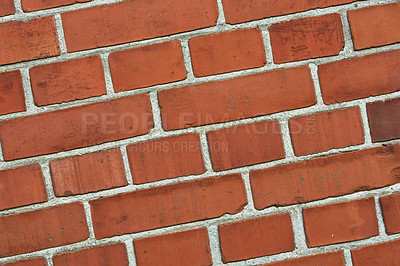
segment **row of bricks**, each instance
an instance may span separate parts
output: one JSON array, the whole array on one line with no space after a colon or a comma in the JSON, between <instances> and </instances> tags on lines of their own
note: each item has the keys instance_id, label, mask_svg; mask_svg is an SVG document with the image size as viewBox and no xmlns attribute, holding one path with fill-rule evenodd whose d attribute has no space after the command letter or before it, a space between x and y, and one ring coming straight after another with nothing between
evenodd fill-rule
<instances>
[{"instance_id":1,"label":"row of bricks","mask_svg":"<svg viewBox=\"0 0 400 266\"><path fill-rule=\"evenodd\" d=\"M111 5L90 8L61 14L67 48L68 52L78 51L153 38L215 25L218 14L217 10L207 10L207 7L216 6L216 0L186 3L177 10L171 8L163 2L155 1L151 3L140 1L128 1ZM275 63L280 63L336 55L344 48L344 40L341 17L338 13L294 20L272 25L269 29L273 55ZM195 76L204 76L264 66L266 62L263 40L259 29L245 29L232 32L225 32L192 38L188 41L191 49L193 67ZM27 22L8 22L0 25L0 37L3 49L0 53L0 65L59 55L60 52L54 18L50 16L33 19ZM397 28L400 24L400 20L397 15L400 10L400 4L396 3L357 10L347 11L354 43L355 50L397 43L400 39ZM130 12L134 14L143 9L147 11L131 17ZM152 12L147 12L152 5L158 5ZM174 0L172 4L178 7Z\"/></svg>"},{"instance_id":2,"label":"row of bricks","mask_svg":"<svg viewBox=\"0 0 400 266\"><path fill-rule=\"evenodd\" d=\"M0 224L3 229L0 236L1 249L0 257L14 255L69 244L86 240L89 236L83 205L78 202L30 212L1 217ZM307 245L309 248L365 239L379 235L378 221L376 216L375 201L373 197L320 206L304 208L302 212ZM219 237L223 263L231 262L266 256L295 250L294 233L290 213L282 213L222 224L219 225ZM172 225L167 221L185 222L182 218L183 212L177 209L171 214L155 213L153 208L145 209L140 204L152 198L146 197L140 199L131 197L131 201L119 202L115 205L110 205L109 198L95 200L90 202L96 239L145 230L149 230L156 220L159 226ZM181 262L178 265L192 265L193 261L201 265L211 265L211 259L206 228L134 240L135 252L139 265L164 265L163 261ZM398 211L400 207L400 193L379 198L388 234L400 233L400 217ZM193 210L185 215L194 219L210 218L227 213L238 213L242 208L234 210L239 201L225 198L230 193L220 194L219 201L224 206L230 205L229 209L224 210L217 206ZM56 255L54 261L62 264L97 254L98 248L75 253ZM365 261L379 259L381 255L386 260L393 262L400 259L398 252L377 253L377 258L363 258L356 254L355 258ZM399 240L383 244L385 251L398 249L400 242ZM238 177L230 176L230 183L237 182ZM158 204L167 203L156 200L152 207ZM149 221L151 225L143 223L142 219ZM125 261L127 256L117 256ZM112 197L122 199L125 195ZM122 252L110 252L116 255ZM200 206L193 201L192 205ZM196 192L201 192L201 186ZM130 211L136 208L141 210ZM26 235L33 236L27 239ZM110 259L116 258L113 254Z\"/></svg>"}]
</instances>

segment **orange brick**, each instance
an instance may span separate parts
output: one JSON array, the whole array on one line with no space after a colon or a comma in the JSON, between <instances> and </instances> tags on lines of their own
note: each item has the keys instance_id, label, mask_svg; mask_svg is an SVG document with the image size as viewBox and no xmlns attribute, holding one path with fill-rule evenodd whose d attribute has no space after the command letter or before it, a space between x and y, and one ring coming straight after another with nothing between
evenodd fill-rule
<instances>
[{"instance_id":1,"label":"orange brick","mask_svg":"<svg viewBox=\"0 0 400 266\"><path fill-rule=\"evenodd\" d=\"M242 260L285 252L291 251L295 249L294 237L291 219L289 213L282 214L274 215L219 225L219 229L221 249L223 261L224 263Z\"/></svg>"},{"instance_id":2,"label":"orange brick","mask_svg":"<svg viewBox=\"0 0 400 266\"><path fill-rule=\"evenodd\" d=\"M26 12L36 11L39 10L52 8L62 6L71 5L71 4L87 2L88 2L93 0L53 0L49 1L43 0L22 0L22 9Z\"/></svg>"},{"instance_id":3,"label":"orange brick","mask_svg":"<svg viewBox=\"0 0 400 266\"><path fill-rule=\"evenodd\" d=\"M94 56L92 57L84 58L72 60L34 67L30 71L30 75L33 94L36 105L40 106L65 102L97 96L106 94L106 90L103 66L99 56Z\"/></svg>"},{"instance_id":4,"label":"orange brick","mask_svg":"<svg viewBox=\"0 0 400 266\"><path fill-rule=\"evenodd\" d=\"M289 124L293 146L296 155L299 156L322 152L330 150L364 143L364 133L360 110L357 106L352 108L344 109L298 117L289 120Z\"/></svg>"},{"instance_id":5,"label":"orange brick","mask_svg":"<svg viewBox=\"0 0 400 266\"><path fill-rule=\"evenodd\" d=\"M389 196L385 196L380 198L380 203L385 224L386 229L386 233L390 235L400 233L400 193L396 194L390 195ZM400 176L400 168L396 168L394 169L393 170L393 174L398 176L399 178Z\"/></svg>"},{"instance_id":6,"label":"orange brick","mask_svg":"<svg viewBox=\"0 0 400 266\"><path fill-rule=\"evenodd\" d=\"M318 266L324 266L322 265L330 266L328 265L335 266L345 266L345 262L344 258L343 251L336 251L338 252L323 253L311 256L304 257L293 259L267 264L263 265L266 266L311 266L309 265Z\"/></svg>"},{"instance_id":7,"label":"orange brick","mask_svg":"<svg viewBox=\"0 0 400 266\"><path fill-rule=\"evenodd\" d=\"M336 55L344 48L344 40L341 19L339 14L332 14L323 16L299 19L272 25L269 29L273 55L275 63L282 63L294 61L298 61L308 59Z\"/></svg>"},{"instance_id":8,"label":"orange brick","mask_svg":"<svg viewBox=\"0 0 400 266\"><path fill-rule=\"evenodd\" d=\"M12 71L10 72L0 73L0 115L12 113L17 112L24 111L26 110L25 99L22 81L21 73L18 71Z\"/></svg>"},{"instance_id":9,"label":"orange brick","mask_svg":"<svg viewBox=\"0 0 400 266\"><path fill-rule=\"evenodd\" d=\"M165 266L170 265L188 265L195 266L212 265L212 262L207 231L205 228L201 228L192 230L167 234L166 235L156 236L134 240L135 254L138 265L161 265Z\"/></svg>"},{"instance_id":10,"label":"orange brick","mask_svg":"<svg viewBox=\"0 0 400 266\"><path fill-rule=\"evenodd\" d=\"M44 258L32 258L34 259L29 259L21 261L14 262L2 264L0 265L4 266L46 266L48 265L46 259Z\"/></svg>"},{"instance_id":11,"label":"orange brick","mask_svg":"<svg viewBox=\"0 0 400 266\"><path fill-rule=\"evenodd\" d=\"M179 41L173 41L169 42L157 44L110 53L109 60L110 68L115 91L118 92L157 85L182 80L186 78L186 71L183 59L182 48Z\"/></svg>"},{"instance_id":12,"label":"orange brick","mask_svg":"<svg viewBox=\"0 0 400 266\"><path fill-rule=\"evenodd\" d=\"M219 33L197 37L193 38L189 40L190 52L191 52L194 75L198 77L211 75L258 67L265 65L266 59L261 32L257 27L252 29L241 29L233 31Z\"/></svg>"},{"instance_id":13,"label":"orange brick","mask_svg":"<svg viewBox=\"0 0 400 266\"><path fill-rule=\"evenodd\" d=\"M276 160L285 158L285 153L279 123L278 121L263 121L255 123L247 124L234 127L226 128L208 132L207 134L213 169L218 171L250 165Z\"/></svg>"},{"instance_id":14,"label":"orange brick","mask_svg":"<svg viewBox=\"0 0 400 266\"><path fill-rule=\"evenodd\" d=\"M14 1L12 0L4 0L0 1L0 17L2 16L11 15L15 13Z\"/></svg>"},{"instance_id":15,"label":"orange brick","mask_svg":"<svg viewBox=\"0 0 400 266\"><path fill-rule=\"evenodd\" d=\"M367 48L376 47L400 42L400 15L399 17L400 9L400 3L390 4L370 7L362 9L348 11L348 18L350 25L355 50L359 50Z\"/></svg>"},{"instance_id":16,"label":"orange brick","mask_svg":"<svg viewBox=\"0 0 400 266\"><path fill-rule=\"evenodd\" d=\"M391 140L400 138L400 98L399 98L381 102L366 103L367 108L368 118L372 141L375 142Z\"/></svg>"},{"instance_id":17,"label":"orange brick","mask_svg":"<svg viewBox=\"0 0 400 266\"><path fill-rule=\"evenodd\" d=\"M387 265L391 265L395 266L400 264L400 240L398 239L389 242L377 244L359 248L357 249L351 250L352 260L354 266L364 266Z\"/></svg>"}]
</instances>

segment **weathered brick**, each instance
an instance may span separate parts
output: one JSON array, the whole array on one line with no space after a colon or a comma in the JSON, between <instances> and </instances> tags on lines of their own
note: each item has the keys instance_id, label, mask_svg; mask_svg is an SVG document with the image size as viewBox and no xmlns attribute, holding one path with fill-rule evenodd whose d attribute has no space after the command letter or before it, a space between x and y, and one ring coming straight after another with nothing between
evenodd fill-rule
<instances>
[{"instance_id":1,"label":"weathered brick","mask_svg":"<svg viewBox=\"0 0 400 266\"><path fill-rule=\"evenodd\" d=\"M367 110L370 130L372 141L375 142L391 140L400 138L400 99L396 99L392 100L389 100L385 102L379 102L367 103Z\"/></svg>"},{"instance_id":2,"label":"weathered brick","mask_svg":"<svg viewBox=\"0 0 400 266\"><path fill-rule=\"evenodd\" d=\"M21 261L14 262L2 264L0 265L4 266L46 266L48 265L46 259L44 258L31 258L33 259L29 259Z\"/></svg>"},{"instance_id":3,"label":"weathered brick","mask_svg":"<svg viewBox=\"0 0 400 266\"><path fill-rule=\"evenodd\" d=\"M352 260L354 266L365 266L386 265L391 265L395 266L400 264L400 238L389 242L372 245L351 250Z\"/></svg>"},{"instance_id":4,"label":"weathered brick","mask_svg":"<svg viewBox=\"0 0 400 266\"><path fill-rule=\"evenodd\" d=\"M0 115L12 113L17 112L24 111L26 110L25 99L22 81L21 72L17 71L8 72L0 73Z\"/></svg>"},{"instance_id":5,"label":"weathered brick","mask_svg":"<svg viewBox=\"0 0 400 266\"><path fill-rule=\"evenodd\" d=\"M335 196L339 196L352 193L359 191L368 190L392 185L400 182L400 179L396 169L400 167L400 144L383 147L345 153L284 165L269 168L250 172L250 178L255 207L260 210L273 205L281 206L307 202Z\"/></svg>"},{"instance_id":6,"label":"weathered brick","mask_svg":"<svg viewBox=\"0 0 400 266\"><path fill-rule=\"evenodd\" d=\"M62 6L71 5L76 3L80 3L92 1L93 0L50 0L52 1L44 0L22 0L21 5L22 5L22 9L26 12L36 11L39 10L52 8Z\"/></svg>"},{"instance_id":7,"label":"weathered brick","mask_svg":"<svg viewBox=\"0 0 400 266\"><path fill-rule=\"evenodd\" d=\"M309 265L318 266L325 266L323 265L330 266L328 265L335 266L343 266L347 265L345 263L343 251L336 251L338 252L323 253L311 256L304 257L277 262L263 265L266 266L311 266Z\"/></svg>"},{"instance_id":8,"label":"weathered brick","mask_svg":"<svg viewBox=\"0 0 400 266\"><path fill-rule=\"evenodd\" d=\"M400 193L396 193L398 194L394 194L386 196L380 198L380 203L386 229L386 233L390 235L400 233ZM400 168L398 168L394 170L400 177Z\"/></svg>"},{"instance_id":9,"label":"weathered brick","mask_svg":"<svg viewBox=\"0 0 400 266\"><path fill-rule=\"evenodd\" d=\"M3 16L10 15L15 13L14 1L12 0L4 0L0 1L0 17Z\"/></svg>"}]
</instances>

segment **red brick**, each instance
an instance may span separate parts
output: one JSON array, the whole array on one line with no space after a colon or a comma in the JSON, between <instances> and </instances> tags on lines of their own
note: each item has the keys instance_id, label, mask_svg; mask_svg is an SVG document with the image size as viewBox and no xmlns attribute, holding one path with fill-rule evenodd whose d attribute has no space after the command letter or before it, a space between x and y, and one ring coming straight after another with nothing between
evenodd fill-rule
<instances>
[{"instance_id":1,"label":"red brick","mask_svg":"<svg viewBox=\"0 0 400 266\"><path fill-rule=\"evenodd\" d=\"M29 259L21 261L14 262L2 264L0 265L4 266L46 266L48 265L46 259L44 258L32 258L34 259Z\"/></svg>"},{"instance_id":2,"label":"red brick","mask_svg":"<svg viewBox=\"0 0 400 266\"><path fill-rule=\"evenodd\" d=\"M0 24L0 50L0 65L9 64L23 61L49 57L59 55L60 53L56 31L54 17L49 16L45 17L35 18L26 22L20 21L11 22Z\"/></svg>"},{"instance_id":3,"label":"red brick","mask_svg":"<svg viewBox=\"0 0 400 266\"><path fill-rule=\"evenodd\" d=\"M343 60L322 65L319 66L319 76L322 94L325 103L330 104L364 98L394 92L399 90L400 54L400 49L392 51L369 55L362 57Z\"/></svg>"},{"instance_id":4,"label":"red brick","mask_svg":"<svg viewBox=\"0 0 400 266\"><path fill-rule=\"evenodd\" d=\"M163 128L169 130L190 127L209 124L229 121L263 115L310 106L316 103L315 92L309 68L305 66L295 68L273 71L226 80L207 83L159 91L159 103L162 110Z\"/></svg>"},{"instance_id":5,"label":"red brick","mask_svg":"<svg viewBox=\"0 0 400 266\"><path fill-rule=\"evenodd\" d=\"M336 251L338 252L323 253L311 256L304 257L288 260L272 263L263 265L266 266L311 266L309 265L316 266L345 266L345 262L344 258L343 251Z\"/></svg>"},{"instance_id":6,"label":"red brick","mask_svg":"<svg viewBox=\"0 0 400 266\"><path fill-rule=\"evenodd\" d=\"M370 7L362 9L348 11L348 16L355 50L359 50L363 49L391 44L400 42L400 34L399 30L400 26L400 3L394 3L385 5Z\"/></svg>"},{"instance_id":7,"label":"red brick","mask_svg":"<svg viewBox=\"0 0 400 266\"><path fill-rule=\"evenodd\" d=\"M30 70L30 76L33 94L36 105L40 106L65 102L97 96L103 95L107 93L105 83L103 65L99 56L94 56L92 57L84 58L44 65L35 67Z\"/></svg>"},{"instance_id":8,"label":"red brick","mask_svg":"<svg viewBox=\"0 0 400 266\"><path fill-rule=\"evenodd\" d=\"M393 100L389 100L385 102L381 102L367 103L367 109L369 124L371 135L372 141L375 142L391 140L400 138L400 99L395 99Z\"/></svg>"},{"instance_id":9,"label":"red brick","mask_svg":"<svg viewBox=\"0 0 400 266\"><path fill-rule=\"evenodd\" d=\"M399 239L388 242L373 245L359 248L351 251L352 257L352 261L354 266L364 266L387 265L391 265L395 266L400 264L400 240Z\"/></svg>"},{"instance_id":10,"label":"red brick","mask_svg":"<svg viewBox=\"0 0 400 266\"><path fill-rule=\"evenodd\" d=\"M367 190L383 187L399 183L400 179L396 169L400 166L400 144L387 146L335 155L284 165L269 168L250 172L251 186L256 209L263 209L272 205L281 206L307 202Z\"/></svg>"},{"instance_id":11,"label":"red brick","mask_svg":"<svg viewBox=\"0 0 400 266\"><path fill-rule=\"evenodd\" d=\"M102 151L81 156L76 156L57 160L50 162L50 167L54 189L56 196L69 196L79 194L83 194L127 185L127 181L125 175L125 171L120 150L118 149L111 149L113 150Z\"/></svg>"},{"instance_id":12,"label":"red brick","mask_svg":"<svg viewBox=\"0 0 400 266\"><path fill-rule=\"evenodd\" d=\"M164 235L134 240L134 243L136 259L138 265L161 265L165 266L170 265L188 265L195 266L212 265L212 261L211 257L207 232L206 228L200 228L192 230L168 234Z\"/></svg>"},{"instance_id":13,"label":"red brick","mask_svg":"<svg viewBox=\"0 0 400 266\"><path fill-rule=\"evenodd\" d=\"M205 168L198 134L189 134L185 135L182 135L133 144L127 147L130 167L134 183L139 184L182 176L201 174L205 172Z\"/></svg>"},{"instance_id":14,"label":"red brick","mask_svg":"<svg viewBox=\"0 0 400 266\"><path fill-rule=\"evenodd\" d=\"M265 65L266 59L261 31L257 28L251 29L241 29L233 31L219 33L197 37L193 38L189 40L190 52L191 52L194 75L198 77L211 75L258 67Z\"/></svg>"},{"instance_id":15,"label":"red brick","mask_svg":"<svg viewBox=\"0 0 400 266\"><path fill-rule=\"evenodd\" d=\"M96 200L90 202L95 233L97 239L158 228L191 222L218 217L228 213L232 214L240 212L247 203L245 192L244 184L240 174L233 174L216 178L212 177L203 179L136 191L100 199Z\"/></svg>"},{"instance_id":16,"label":"red brick","mask_svg":"<svg viewBox=\"0 0 400 266\"><path fill-rule=\"evenodd\" d=\"M178 40L169 42L157 44L110 53L109 60L110 68L115 91L118 92L157 85L182 80L186 78L186 69L184 63L181 44Z\"/></svg>"},{"instance_id":17,"label":"red brick","mask_svg":"<svg viewBox=\"0 0 400 266\"><path fill-rule=\"evenodd\" d=\"M357 0L320 0L316 1L304 0L278 0L280 1L272 0L223 0L226 22L230 24L233 24L272 17L295 13L318 8L322 8L355 2Z\"/></svg>"},{"instance_id":18,"label":"red brick","mask_svg":"<svg viewBox=\"0 0 400 266\"><path fill-rule=\"evenodd\" d=\"M42 172L40 165L30 165L12 169L0 171L0 210L8 209L31 204L43 202L47 200L47 195Z\"/></svg>"},{"instance_id":19,"label":"red brick","mask_svg":"<svg viewBox=\"0 0 400 266\"><path fill-rule=\"evenodd\" d=\"M207 133L209 147L213 168L215 171L219 171L234 168L261 163L285 158L285 153L279 123L278 121L262 121L259 122L211 131Z\"/></svg>"},{"instance_id":20,"label":"red brick","mask_svg":"<svg viewBox=\"0 0 400 266\"><path fill-rule=\"evenodd\" d=\"M121 243L116 243L118 244L105 245L77 251L55 255L53 258L53 262L54 266L84 265L89 266L100 266L115 265L128 266L129 264L125 245Z\"/></svg>"},{"instance_id":21,"label":"red brick","mask_svg":"<svg viewBox=\"0 0 400 266\"><path fill-rule=\"evenodd\" d=\"M321 206L307 208L303 209L304 229L305 227L306 238L308 247L313 247L364 239L379 235L378 223L376 218L375 203L374 198L368 198L347 202L337 203Z\"/></svg>"},{"instance_id":22,"label":"red brick","mask_svg":"<svg viewBox=\"0 0 400 266\"><path fill-rule=\"evenodd\" d=\"M224 263L242 260L285 252L291 251L295 249L294 237L291 219L289 213L282 214L274 215L219 225L219 229L221 249L223 261Z\"/></svg>"},{"instance_id":23,"label":"red brick","mask_svg":"<svg viewBox=\"0 0 400 266\"><path fill-rule=\"evenodd\" d=\"M143 94L72 108L3 121L0 128L0 136L3 152L3 156L6 161L75 149L145 134L149 132L153 125L150 102L148 94Z\"/></svg>"},{"instance_id":24,"label":"red brick","mask_svg":"<svg viewBox=\"0 0 400 266\"><path fill-rule=\"evenodd\" d=\"M340 14L331 14L323 16L299 19L272 25L269 29L273 55L275 63L282 63L335 55L338 55L340 51L344 48L344 40Z\"/></svg>"},{"instance_id":25,"label":"red brick","mask_svg":"<svg viewBox=\"0 0 400 266\"><path fill-rule=\"evenodd\" d=\"M39 10L46 9L63 6L70 5L77 3L80 3L92 1L93 0L53 0L49 1L45 0L22 0L22 9L26 12L36 11Z\"/></svg>"},{"instance_id":26,"label":"red brick","mask_svg":"<svg viewBox=\"0 0 400 266\"><path fill-rule=\"evenodd\" d=\"M67 47L69 52L107 46L153 38L184 32L216 25L218 14L217 3L213 0L191 1L193 0L156 0L152 1L142 0L130 1L68 12L61 15L63 23Z\"/></svg>"},{"instance_id":27,"label":"red brick","mask_svg":"<svg viewBox=\"0 0 400 266\"><path fill-rule=\"evenodd\" d=\"M364 133L360 110L357 106L352 108L344 109L310 115L294 118L289 120L289 124L293 146L296 155L299 156L322 152L330 150L364 143Z\"/></svg>"},{"instance_id":28,"label":"red brick","mask_svg":"<svg viewBox=\"0 0 400 266\"><path fill-rule=\"evenodd\" d=\"M0 257L4 257L31 252L48 248L60 246L82 241L88 238L89 236L83 205L80 203L74 203L33 211L0 217L0 227L2 230L0 233L0 245L2 248L0 251Z\"/></svg>"},{"instance_id":29,"label":"red brick","mask_svg":"<svg viewBox=\"0 0 400 266\"><path fill-rule=\"evenodd\" d=\"M387 234L392 235L390 234L395 234L400 233L400 193L396 194L390 195L389 196L385 196L380 198L380 203L384 220ZM400 168L397 168L396 170L399 177L400 177Z\"/></svg>"},{"instance_id":30,"label":"red brick","mask_svg":"<svg viewBox=\"0 0 400 266\"><path fill-rule=\"evenodd\" d=\"M0 17L2 16L11 15L15 13L14 1L12 0L4 0L0 1Z\"/></svg>"},{"instance_id":31,"label":"red brick","mask_svg":"<svg viewBox=\"0 0 400 266\"><path fill-rule=\"evenodd\" d=\"M25 99L22 81L21 73L18 71L12 71L10 72L0 73L0 115L12 113L17 112L24 111L26 110Z\"/></svg>"}]
</instances>

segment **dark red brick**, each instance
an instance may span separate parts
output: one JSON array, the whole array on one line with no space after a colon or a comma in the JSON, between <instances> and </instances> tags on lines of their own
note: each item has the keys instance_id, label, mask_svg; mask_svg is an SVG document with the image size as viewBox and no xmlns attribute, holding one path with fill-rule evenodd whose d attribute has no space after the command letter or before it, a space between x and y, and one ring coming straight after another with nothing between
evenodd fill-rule
<instances>
[{"instance_id":1,"label":"dark red brick","mask_svg":"<svg viewBox=\"0 0 400 266\"><path fill-rule=\"evenodd\" d=\"M395 99L393 100L389 100L385 102L379 102L367 103L367 109L369 124L371 135L372 141L375 142L391 140L400 138L400 99Z\"/></svg>"}]
</instances>

